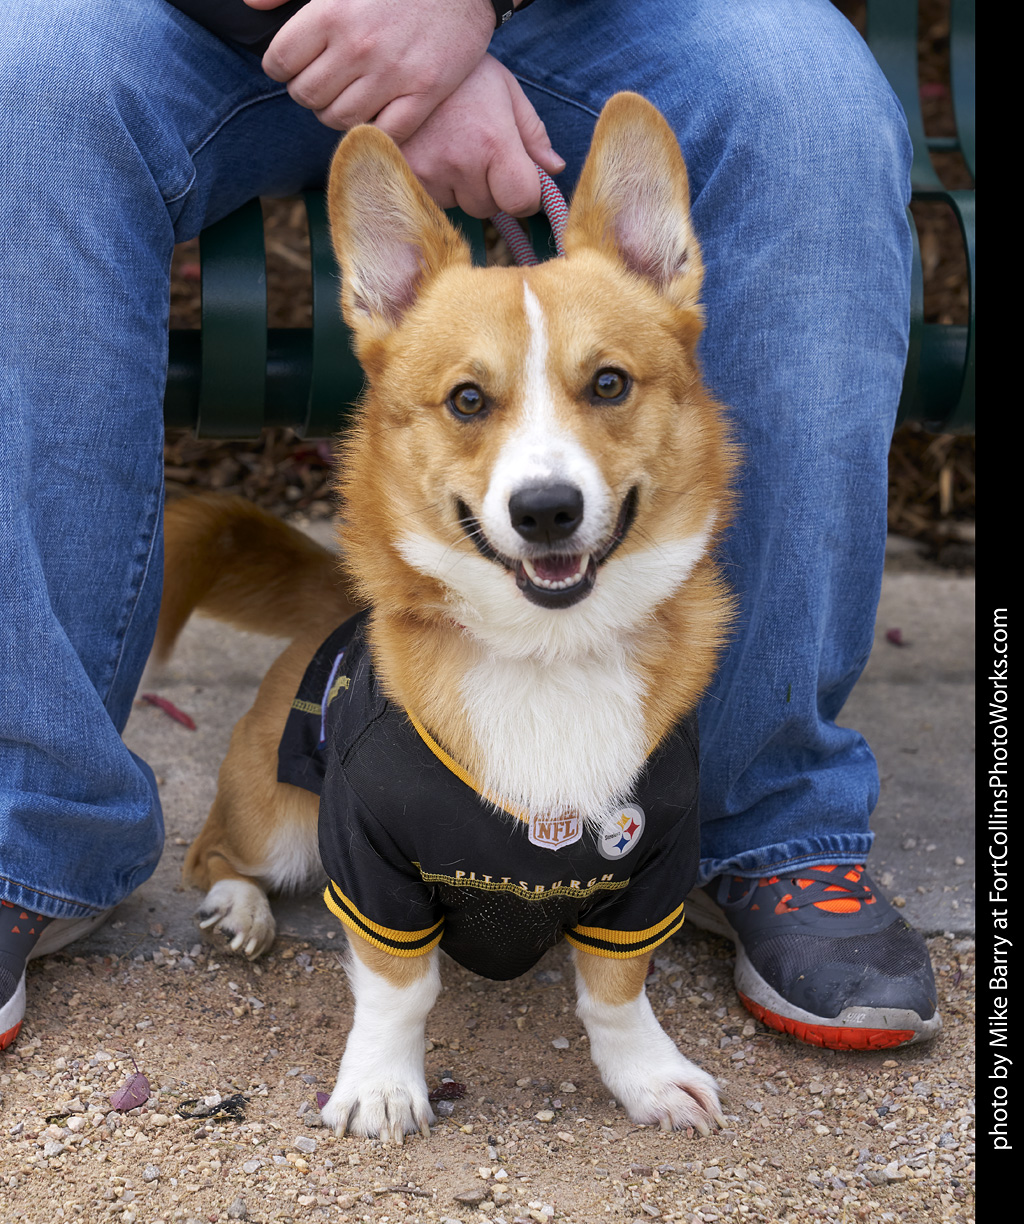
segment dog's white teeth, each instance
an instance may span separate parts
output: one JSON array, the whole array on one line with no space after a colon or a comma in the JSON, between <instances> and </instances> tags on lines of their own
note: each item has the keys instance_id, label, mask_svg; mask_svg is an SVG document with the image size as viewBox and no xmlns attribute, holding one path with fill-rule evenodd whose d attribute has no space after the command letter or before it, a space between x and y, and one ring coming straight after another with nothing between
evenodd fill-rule
<instances>
[{"instance_id":1,"label":"dog's white teeth","mask_svg":"<svg viewBox=\"0 0 1024 1224\"><path fill-rule=\"evenodd\" d=\"M583 554L580 558L577 573L565 579L553 580L540 577L529 560L525 559L521 563L531 583L544 589L555 590L565 589L574 586L583 581L586 575L590 560L590 554Z\"/></svg>"}]
</instances>

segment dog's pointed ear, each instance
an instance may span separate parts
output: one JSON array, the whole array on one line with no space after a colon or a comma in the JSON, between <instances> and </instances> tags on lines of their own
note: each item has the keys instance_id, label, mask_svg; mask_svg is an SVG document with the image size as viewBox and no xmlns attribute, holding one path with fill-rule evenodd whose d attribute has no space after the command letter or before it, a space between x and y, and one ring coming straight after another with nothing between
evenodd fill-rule
<instances>
[{"instance_id":1,"label":"dog's pointed ear","mask_svg":"<svg viewBox=\"0 0 1024 1224\"><path fill-rule=\"evenodd\" d=\"M687 171L675 135L658 110L638 94L618 93L607 102L598 119L591 146L571 206L564 239L567 254L582 248L598 248L622 262L630 271L649 281L678 307L696 308L703 274L700 251L691 225Z\"/></svg>"},{"instance_id":2,"label":"dog's pointed ear","mask_svg":"<svg viewBox=\"0 0 1024 1224\"><path fill-rule=\"evenodd\" d=\"M394 142L380 130L366 124L351 130L342 140L331 164L328 189L328 211L333 249L342 272L342 314L355 334L358 349L366 342L384 338L399 322L423 284L449 265L472 263L469 248L411 171Z\"/></svg>"}]
</instances>

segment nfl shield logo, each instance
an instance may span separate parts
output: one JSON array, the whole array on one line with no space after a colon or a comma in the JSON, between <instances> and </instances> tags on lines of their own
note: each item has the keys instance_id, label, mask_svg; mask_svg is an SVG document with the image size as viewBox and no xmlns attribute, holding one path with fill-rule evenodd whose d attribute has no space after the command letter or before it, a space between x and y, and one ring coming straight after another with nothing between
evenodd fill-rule
<instances>
[{"instance_id":1,"label":"nfl shield logo","mask_svg":"<svg viewBox=\"0 0 1024 1224\"><path fill-rule=\"evenodd\" d=\"M630 853L637 844L642 835L645 823L644 811L637 804L629 804L615 810L605 818L597 842L599 853L608 860L617 860Z\"/></svg>"},{"instance_id":2,"label":"nfl shield logo","mask_svg":"<svg viewBox=\"0 0 1024 1224\"><path fill-rule=\"evenodd\" d=\"M555 849L570 845L580 840L582 833L582 819L577 816L558 817L558 818L534 815L530 818L529 831L529 842L541 847Z\"/></svg>"}]
</instances>

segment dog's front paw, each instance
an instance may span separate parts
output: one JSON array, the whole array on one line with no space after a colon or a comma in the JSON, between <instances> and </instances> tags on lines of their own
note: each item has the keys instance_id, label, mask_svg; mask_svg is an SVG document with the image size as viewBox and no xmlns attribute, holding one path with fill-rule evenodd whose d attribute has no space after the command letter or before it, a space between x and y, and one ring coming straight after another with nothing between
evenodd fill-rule
<instances>
[{"instance_id":1,"label":"dog's front paw","mask_svg":"<svg viewBox=\"0 0 1024 1224\"><path fill-rule=\"evenodd\" d=\"M336 1085L329 1100L321 1111L321 1118L340 1138L347 1134L362 1137L378 1137L401 1145L406 1134L419 1132L428 1138L430 1125L436 1120L429 1104L425 1079L404 1081L399 1076L382 1074L373 1075L346 1067L343 1061Z\"/></svg>"},{"instance_id":2,"label":"dog's front paw","mask_svg":"<svg viewBox=\"0 0 1024 1224\"><path fill-rule=\"evenodd\" d=\"M674 1048L646 1061L626 1054L614 1069L604 1069L603 1079L633 1121L644 1125L658 1125L664 1130L680 1130L692 1128L702 1135L707 1136L713 1127L724 1124L716 1084L713 1078L688 1060Z\"/></svg>"},{"instance_id":3,"label":"dog's front paw","mask_svg":"<svg viewBox=\"0 0 1024 1224\"><path fill-rule=\"evenodd\" d=\"M231 951L242 951L249 960L255 959L268 950L274 941L276 926L266 894L254 883L237 879L225 879L217 882L209 891L194 916L201 929L215 928L228 942Z\"/></svg>"},{"instance_id":4,"label":"dog's front paw","mask_svg":"<svg viewBox=\"0 0 1024 1224\"><path fill-rule=\"evenodd\" d=\"M704 1136L724 1121L714 1079L684 1057L659 1024L644 993L620 1005L594 999L583 982L580 994L579 1013L584 1021L590 1040L592 1058L603 1080L633 1121L647 1125L658 1125L665 1130L694 1129Z\"/></svg>"}]
</instances>

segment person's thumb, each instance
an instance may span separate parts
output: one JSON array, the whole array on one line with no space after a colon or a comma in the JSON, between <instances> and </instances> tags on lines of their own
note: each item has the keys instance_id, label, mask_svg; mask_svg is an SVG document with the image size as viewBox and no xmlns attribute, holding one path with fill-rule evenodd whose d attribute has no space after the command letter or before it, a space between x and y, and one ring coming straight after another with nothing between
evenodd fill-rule
<instances>
[{"instance_id":1,"label":"person's thumb","mask_svg":"<svg viewBox=\"0 0 1024 1224\"><path fill-rule=\"evenodd\" d=\"M508 83L514 118L524 147L534 162L550 174L559 174L565 167L565 161L552 147L544 124L514 77L509 77Z\"/></svg>"}]
</instances>

